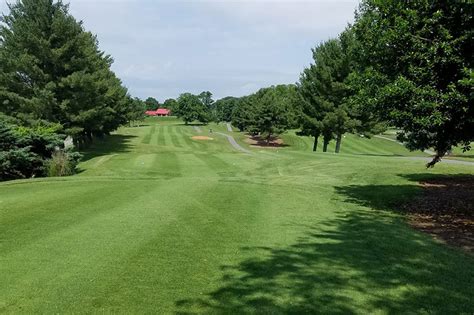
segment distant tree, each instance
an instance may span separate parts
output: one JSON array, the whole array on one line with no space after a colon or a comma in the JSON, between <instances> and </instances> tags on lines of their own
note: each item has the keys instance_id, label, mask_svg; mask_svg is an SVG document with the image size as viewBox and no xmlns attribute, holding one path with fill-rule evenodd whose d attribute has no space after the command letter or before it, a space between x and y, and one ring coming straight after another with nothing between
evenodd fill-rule
<instances>
[{"instance_id":1,"label":"distant tree","mask_svg":"<svg viewBox=\"0 0 474 315\"><path fill-rule=\"evenodd\" d=\"M187 124L194 121L198 121L204 124L210 122L209 112L198 96L190 93L185 93L180 95L177 101L178 105L177 109L174 113L180 118Z\"/></svg>"},{"instance_id":2,"label":"distant tree","mask_svg":"<svg viewBox=\"0 0 474 315\"><path fill-rule=\"evenodd\" d=\"M277 136L286 131L291 125L291 117L293 109L291 106L291 101L285 93L286 86L278 86L276 87L272 86L272 87L259 90L255 96L255 117L253 122L250 126L250 131L258 133L267 140L267 144L274 136Z\"/></svg>"},{"instance_id":3,"label":"distant tree","mask_svg":"<svg viewBox=\"0 0 474 315\"><path fill-rule=\"evenodd\" d=\"M168 99L164 101L163 106L163 107L169 109L173 114L176 109L178 105L176 100L174 99Z\"/></svg>"},{"instance_id":4,"label":"distant tree","mask_svg":"<svg viewBox=\"0 0 474 315\"><path fill-rule=\"evenodd\" d=\"M143 101L138 98L133 98L129 96L127 100L127 112L126 116L128 123L132 126L137 123L139 125L141 121L143 121L145 117L146 105Z\"/></svg>"},{"instance_id":5,"label":"distant tree","mask_svg":"<svg viewBox=\"0 0 474 315\"><path fill-rule=\"evenodd\" d=\"M214 101L212 98L213 94L212 93L208 91L201 92L198 96L200 100L207 110L208 108L209 112L213 107Z\"/></svg>"},{"instance_id":6,"label":"distant tree","mask_svg":"<svg viewBox=\"0 0 474 315\"><path fill-rule=\"evenodd\" d=\"M232 114L239 102L239 99L234 97L229 96L221 99L217 100L214 105L216 113L215 115L216 121L221 122L221 121L230 122L232 119Z\"/></svg>"},{"instance_id":7,"label":"distant tree","mask_svg":"<svg viewBox=\"0 0 474 315\"><path fill-rule=\"evenodd\" d=\"M358 74L359 78L354 77L354 89L358 95L358 102L367 104L366 111L376 111L391 124L401 129L398 137L410 150L422 150L434 148L436 155L427 166L432 167L449 151L455 146L462 145L466 151L470 149L470 142L474 140L474 85L472 45L474 32L473 21L474 6L468 1L417 1L405 2L393 0L378 1L372 0L363 0L356 15L354 29L359 47L357 56L360 67Z\"/></svg>"},{"instance_id":8,"label":"distant tree","mask_svg":"<svg viewBox=\"0 0 474 315\"><path fill-rule=\"evenodd\" d=\"M256 116L255 109L255 95L251 95L249 96L245 96L238 99L236 105L233 109L232 114L232 125L236 126L240 131L249 131L250 127L255 125L255 120Z\"/></svg>"},{"instance_id":9,"label":"distant tree","mask_svg":"<svg viewBox=\"0 0 474 315\"><path fill-rule=\"evenodd\" d=\"M158 101L154 98L153 97L149 97L145 100L146 110L154 110L158 109L160 105Z\"/></svg>"}]
</instances>

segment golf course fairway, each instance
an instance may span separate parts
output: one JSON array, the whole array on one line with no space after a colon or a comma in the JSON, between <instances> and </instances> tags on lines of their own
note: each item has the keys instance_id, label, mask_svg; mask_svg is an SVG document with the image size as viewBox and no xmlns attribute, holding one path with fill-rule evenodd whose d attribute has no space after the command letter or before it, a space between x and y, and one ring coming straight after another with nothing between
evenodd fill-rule
<instances>
[{"instance_id":1,"label":"golf course fairway","mask_svg":"<svg viewBox=\"0 0 474 315\"><path fill-rule=\"evenodd\" d=\"M283 136L286 146L275 148L254 147L245 143L243 134L229 131L226 124L192 127L172 118L149 118L142 127L124 127L102 140L98 140L85 151L79 174L70 177L21 180L0 183L0 313L27 313L230 314L295 314L310 313L333 314L472 314L474 310L474 256L460 249L448 246L410 227L396 207L421 192L417 181L443 175L474 174L473 165L439 163L434 169L426 170L421 152L410 153L398 143L379 138L368 139L349 134L343 138L341 154L311 152L311 139L298 137L291 132ZM236 149L225 134L231 137L247 152Z\"/></svg>"}]
</instances>

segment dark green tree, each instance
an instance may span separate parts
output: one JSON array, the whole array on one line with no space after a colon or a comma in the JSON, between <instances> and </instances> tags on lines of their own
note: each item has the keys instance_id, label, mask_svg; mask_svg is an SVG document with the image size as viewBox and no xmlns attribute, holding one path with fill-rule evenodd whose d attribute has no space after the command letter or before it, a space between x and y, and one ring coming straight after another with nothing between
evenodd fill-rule
<instances>
[{"instance_id":1,"label":"dark green tree","mask_svg":"<svg viewBox=\"0 0 474 315\"><path fill-rule=\"evenodd\" d=\"M208 110L202 102L199 96L188 93L184 93L179 96L177 101L178 105L175 114L180 118L187 124L194 121L198 121L205 124L210 121L209 112Z\"/></svg>"},{"instance_id":2,"label":"dark green tree","mask_svg":"<svg viewBox=\"0 0 474 315\"><path fill-rule=\"evenodd\" d=\"M427 166L432 167L449 151L455 146L463 146L465 150L470 149L470 142L474 140L473 59L474 6L468 1L418 1L404 2L392 0L377 1L373 0L364 0L356 15L354 30L359 48L356 56L359 65L358 78L354 78L354 89L358 94L358 102L367 104L366 111L376 111L391 124L401 129L398 137L410 150L422 150L434 148L436 155Z\"/></svg>"},{"instance_id":3,"label":"dark green tree","mask_svg":"<svg viewBox=\"0 0 474 315\"><path fill-rule=\"evenodd\" d=\"M144 102L138 98L133 98L129 96L127 99L127 103L126 105L127 111L126 116L128 123L132 126L136 124L139 126L141 121L143 121L145 117L146 106L145 102Z\"/></svg>"},{"instance_id":4,"label":"dark green tree","mask_svg":"<svg viewBox=\"0 0 474 315\"><path fill-rule=\"evenodd\" d=\"M171 98L166 100L165 100L163 104L163 107L170 110L172 114L174 113L178 105L176 100Z\"/></svg>"},{"instance_id":5,"label":"dark green tree","mask_svg":"<svg viewBox=\"0 0 474 315\"><path fill-rule=\"evenodd\" d=\"M288 86L272 86L272 87L259 90L254 96L255 104L254 118L250 126L249 131L258 133L267 140L267 144L274 137L283 133L291 127L292 117L294 108L292 107L293 101L288 95Z\"/></svg>"},{"instance_id":6,"label":"dark green tree","mask_svg":"<svg viewBox=\"0 0 474 315\"><path fill-rule=\"evenodd\" d=\"M256 106L255 105L255 95L248 95L250 96L245 96L238 99L237 103L232 112L232 120L231 118L232 125L236 126L240 131L248 131L251 126L255 125L255 121L256 115L255 110Z\"/></svg>"},{"instance_id":7,"label":"dark green tree","mask_svg":"<svg viewBox=\"0 0 474 315\"><path fill-rule=\"evenodd\" d=\"M212 98L213 94L211 92L207 91L204 91L198 95L199 98L202 103L207 110L211 111L213 107L214 103L214 101Z\"/></svg>"},{"instance_id":8,"label":"dark green tree","mask_svg":"<svg viewBox=\"0 0 474 315\"><path fill-rule=\"evenodd\" d=\"M64 137L58 134L59 125L37 126L33 128L19 126L12 123L15 120L9 119L0 114L0 181L15 179L28 178L47 175L47 167L54 153L63 147L63 141ZM66 153L65 156L72 171L74 171L79 157L78 153Z\"/></svg>"},{"instance_id":9,"label":"dark green tree","mask_svg":"<svg viewBox=\"0 0 474 315\"><path fill-rule=\"evenodd\" d=\"M299 134L312 136L315 138L314 142L313 151L317 148L318 137L322 135L324 138L323 152L327 151L327 146L330 140L335 136L337 142L336 147L336 152L339 152L342 136L345 132L350 131L354 124L348 113L349 109L346 103L350 91L345 82L351 71L349 60L340 40L338 39L332 39L318 45L313 51L313 55L314 63L302 73L299 84L299 90L303 99L303 114L301 118L302 131Z\"/></svg>"},{"instance_id":10,"label":"dark green tree","mask_svg":"<svg viewBox=\"0 0 474 315\"><path fill-rule=\"evenodd\" d=\"M153 97L149 97L145 100L146 110L154 110L158 109L160 105L158 101L154 98Z\"/></svg>"},{"instance_id":11,"label":"dark green tree","mask_svg":"<svg viewBox=\"0 0 474 315\"><path fill-rule=\"evenodd\" d=\"M123 106L126 100L127 92L120 81L110 69L113 60L98 49L97 39L90 32L85 32L81 23L76 21L68 12L68 7L60 1L44 0L23 0L10 5L10 13L2 17L4 22L0 29L0 111L7 114L21 119L24 124L34 125L42 121L59 123L64 127L64 131L78 140L108 133L126 121Z\"/></svg>"},{"instance_id":12,"label":"dark green tree","mask_svg":"<svg viewBox=\"0 0 474 315\"><path fill-rule=\"evenodd\" d=\"M215 103L215 109L216 113L215 117L217 122L230 122L232 119L233 112L236 107L238 106L239 100L238 98L233 97L229 96L218 100Z\"/></svg>"}]
</instances>

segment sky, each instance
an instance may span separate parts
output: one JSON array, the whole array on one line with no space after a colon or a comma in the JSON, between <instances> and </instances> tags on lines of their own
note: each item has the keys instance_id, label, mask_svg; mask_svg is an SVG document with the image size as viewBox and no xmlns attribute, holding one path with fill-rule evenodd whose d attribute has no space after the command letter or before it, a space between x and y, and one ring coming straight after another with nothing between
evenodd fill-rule
<instances>
[{"instance_id":1,"label":"sky","mask_svg":"<svg viewBox=\"0 0 474 315\"><path fill-rule=\"evenodd\" d=\"M70 3L70 13L79 20L83 21L85 29L97 35L101 49L114 58L113 70L121 78L131 95L144 99L150 96L155 97L161 102L168 98L175 98L184 92L199 93L203 91L211 91L216 99L228 96L248 95L263 87L297 82L300 74L312 61L311 49L320 42L336 36L352 21L359 0L157 0L63 0ZM7 13L6 0L0 0L0 11Z\"/></svg>"}]
</instances>

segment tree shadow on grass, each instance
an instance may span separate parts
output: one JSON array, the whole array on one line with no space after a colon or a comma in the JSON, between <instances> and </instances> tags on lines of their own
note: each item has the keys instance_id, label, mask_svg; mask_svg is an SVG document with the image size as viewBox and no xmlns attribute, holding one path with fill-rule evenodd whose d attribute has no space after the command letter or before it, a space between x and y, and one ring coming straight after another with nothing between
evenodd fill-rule
<instances>
[{"instance_id":1,"label":"tree shadow on grass","mask_svg":"<svg viewBox=\"0 0 474 315\"><path fill-rule=\"evenodd\" d=\"M376 216L369 210L347 216L341 215L334 219L309 228L308 232L290 246L281 248L259 247L242 249L243 254L251 257L234 266L225 266L219 288L201 298L177 301L178 314L207 313L232 314L365 314L377 312L391 314L414 313L451 314L464 312L469 313L474 310L474 271L472 258L445 249L416 233L390 216Z\"/></svg>"},{"instance_id":2,"label":"tree shadow on grass","mask_svg":"<svg viewBox=\"0 0 474 315\"><path fill-rule=\"evenodd\" d=\"M362 314L376 313L397 314L409 313L446 314L472 313L474 309L474 257L445 246L414 230L404 223L398 215L392 215L389 211L395 211L402 200L408 200L420 193L421 187L414 185L374 185L337 187L336 191L345 202L361 206L357 212L340 213L333 219L306 227L308 231L293 244L285 247L258 247L242 248L242 256L250 257L235 265L222 267L223 276L219 288L199 298L184 299L176 302L177 314L215 313L226 314ZM432 174L402 175L415 182L421 179L433 178Z\"/></svg>"},{"instance_id":3,"label":"tree shadow on grass","mask_svg":"<svg viewBox=\"0 0 474 315\"><path fill-rule=\"evenodd\" d=\"M96 139L86 148L81 151L82 156L84 157L80 160L84 162L96 157L104 155L130 152L132 147L130 143L132 139L136 138L136 136L128 135L124 135L114 134L106 136L102 139Z\"/></svg>"}]
</instances>

